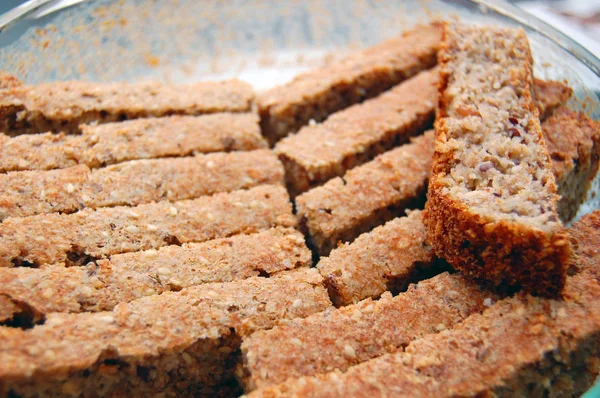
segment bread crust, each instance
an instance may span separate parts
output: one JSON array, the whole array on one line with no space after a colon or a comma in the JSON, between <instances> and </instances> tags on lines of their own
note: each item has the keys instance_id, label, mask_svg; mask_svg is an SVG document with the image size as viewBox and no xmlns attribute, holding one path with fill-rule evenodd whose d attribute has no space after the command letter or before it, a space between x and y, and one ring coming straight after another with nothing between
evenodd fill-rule
<instances>
[{"instance_id":1,"label":"bread crust","mask_svg":"<svg viewBox=\"0 0 600 398\"><path fill-rule=\"evenodd\" d=\"M33 86L29 85L14 85L0 90L0 131L12 136L28 133L60 132L80 134L79 125L91 123L105 123L147 117L156 117L174 115L197 115L222 112L247 112L251 110L254 94L252 87L248 84L238 80L230 80L221 82L204 82L181 86L177 86L158 83L97 83L78 81L44 83Z\"/></svg>"},{"instance_id":2,"label":"bread crust","mask_svg":"<svg viewBox=\"0 0 600 398\"><path fill-rule=\"evenodd\" d=\"M454 156L455 151L443 149L444 143L450 140L448 126L455 121L447 111L452 96L446 91L454 69L461 66L453 64L453 55L461 46L469 48L471 38L492 28L457 27L446 24L444 30L443 43L438 56L441 77L439 106L436 124L436 150L434 154L432 173L429 184L425 216L429 239L437 255L444 258L456 268L474 277L487 279L496 284L504 283L519 285L529 291L548 296L556 296L564 287L567 262L571 254L571 246L568 233L562 228L556 214L557 195L553 176L547 172L545 188L551 195L546 199L554 226L546 230L528 224L477 213L468 205L448 191L448 186L443 180L458 161ZM526 36L522 30L511 31L498 29L488 32L493 36L511 41L517 50L506 48L498 51L517 51L521 55L510 77L511 84L518 89L521 107L529 116L528 132L532 135L541 154L535 161L542 170L551 170L551 164L543 138L536 110L531 97L532 75L532 60ZM461 29L461 33L455 33L455 29ZM463 33L466 38L458 38Z\"/></svg>"},{"instance_id":3,"label":"bread crust","mask_svg":"<svg viewBox=\"0 0 600 398\"><path fill-rule=\"evenodd\" d=\"M96 168L131 160L170 157L188 156L203 153L241 151L267 148L267 144L261 135L257 116L250 113L219 113L202 116L173 116L158 118L148 118L96 125L80 125L82 135L69 135L62 133L27 134L11 137L0 134L0 172L31 170L43 170L58 169L81 165Z\"/></svg>"},{"instance_id":4,"label":"bread crust","mask_svg":"<svg viewBox=\"0 0 600 398\"><path fill-rule=\"evenodd\" d=\"M429 25L422 26L370 48L364 50L332 64L300 75L289 83L273 88L258 96L257 101L263 133L272 145L279 140L287 135L297 131L311 120L321 122L331 114L347 107L378 95L419 72L434 66L441 35L440 23L435 22Z\"/></svg>"}]
</instances>

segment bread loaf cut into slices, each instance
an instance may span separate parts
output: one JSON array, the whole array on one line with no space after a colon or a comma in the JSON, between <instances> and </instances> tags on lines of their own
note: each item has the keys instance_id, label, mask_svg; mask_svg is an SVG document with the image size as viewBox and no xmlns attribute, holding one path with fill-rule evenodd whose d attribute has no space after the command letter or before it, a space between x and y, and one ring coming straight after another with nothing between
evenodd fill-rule
<instances>
[{"instance_id":1,"label":"bread loaf cut into slices","mask_svg":"<svg viewBox=\"0 0 600 398\"><path fill-rule=\"evenodd\" d=\"M532 60L527 38L523 30L489 27L474 27L457 24L445 24L443 42L438 58L441 79L439 105L435 129L435 150L426 208L426 223L430 240L436 255L443 257L456 268L476 277L488 279L497 284L504 283L519 285L531 292L546 295L556 295L564 286L567 262L571 252L570 239L558 217L557 208L558 195L549 155L542 133L537 110L532 99Z\"/></svg>"}]
</instances>

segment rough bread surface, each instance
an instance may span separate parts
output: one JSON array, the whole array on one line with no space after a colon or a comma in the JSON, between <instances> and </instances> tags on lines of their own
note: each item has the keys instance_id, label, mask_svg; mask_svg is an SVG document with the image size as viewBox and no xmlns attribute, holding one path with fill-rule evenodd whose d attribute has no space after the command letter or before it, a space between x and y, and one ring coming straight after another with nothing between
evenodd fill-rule
<instances>
[{"instance_id":1,"label":"rough bread surface","mask_svg":"<svg viewBox=\"0 0 600 398\"><path fill-rule=\"evenodd\" d=\"M237 79L219 82L203 82L180 86L155 83L95 83L80 81L56 82L33 85L21 85L0 89L0 130L8 135L17 135L25 133L55 132L80 133L79 125L89 123L105 123L147 117L169 116L174 114L193 115L222 112L246 112L250 110L254 95L252 86Z\"/></svg>"},{"instance_id":2,"label":"rough bread surface","mask_svg":"<svg viewBox=\"0 0 600 398\"><path fill-rule=\"evenodd\" d=\"M317 266L324 279L332 300L336 306L352 304L367 298L376 298L386 291L399 291L407 286L418 270L431 267L435 261L431 248L426 241L426 228L422 221L422 211L413 211L406 217L397 218L360 236L353 242L349 244L343 244L332 251L328 257L322 257Z\"/></svg>"},{"instance_id":3,"label":"rough bread surface","mask_svg":"<svg viewBox=\"0 0 600 398\"><path fill-rule=\"evenodd\" d=\"M393 86L423 70L433 67L436 62L436 53L440 44L441 28L439 22L425 26L421 26L398 37L389 40L319 69L302 74L289 83L274 88L258 96L257 100L263 133L272 144L289 134L295 132L302 126L307 124L311 119L317 122L323 121L331 114L349 106L380 94Z\"/></svg>"},{"instance_id":4,"label":"rough bread surface","mask_svg":"<svg viewBox=\"0 0 600 398\"><path fill-rule=\"evenodd\" d=\"M238 151L266 148L267 144L262 137L256 115L248 113L218 113L204 116L174 116L159 118L147 118L128 121L95 125L80 125L82 134L74 135L46 133L40 134L27 134L11 137L0 133L0 171L45 170L71 167L77 165L85 165L91 168L97 168L129 160L168 157L186 156L202 153Z\"/></svg>"},{"instance_id":5,"label":"rough bread surface","mask_svg":"<svg viewBox=\"0 0 600 398\"><path fill-rule=\"evenodd\" d=\"M45 323L26 330L0 326L0 394L28 397L39 396L90 396L92 390L94 396L147 396L161 393L167 396L213 396L215 386L232 378L241 338L258 330L271 328L283 320L306 316L327 309L331 305L319 274L313 268L282 273L270 278L253 277L242 281L209 284L187 288L179 292L169 292L117 305L111 312L68 314L55 313L48 315Z\"/></svg>"},{"instance_id":6,"label":"rough bread surface","mask_svg":"<svg viewBox=\"0 0 600 398\"><path fill-rule=\"evenodd\" d=\"M69 266L86 264L97 259L116 254L158 248L164 246L203 241L230 236L240 233L250 233L278 226L290 227L296 224L288 194L283 187L270 185L176 202L165 201L130 207L117 207L92 210L86 209L73 214L46 214L28 217L7 219L0 226L0 267L25 266L37 267L46 264L61 263Z\"/></svg>"},{"instance_id":7,"label":"rough bread surface","mask_svg":"<svg viewBox=\"0 0 600 398\"><path fill-rule=\"evenodd\" d=\"M585 199L594 177L598 170L600 154L600 122L592 120L582 113L573 111L564 107L556 111L555 115L543 123L542 127L550 156L552 160L554 173L561 198L558 204L558 211L563 221L569 221L575 216L579 207Z\"/></svg>"},{"instance_id":8,"label":"rough bread surface","mask_svg":"<svg viewBox=\"0 0 600 398\"><path fill-rule=\"evenodd\" d=\"M11 316L16 324L20 317L30 316L25 321L53 312L91 312L112 310L119 302L128 302L142 297L213 282L227 282L257 276L266 276L290 269L311 266L311 254L301 233L291 228L273 228L253 234L242 234L200 243L190 243L179 246L174 245L140 252L119 254L79 267L46 266L40 269L20 267L0 268L0 296L6 299L0 301L0 313L6 322Z\"/></svg>"},{"instance_id":9,"label":"rough bread surface","mask_svg":"<svg viewBox=\"0 0 600 398\"><path fill-rule=\"evenodd\" d=\"M355 304L314 314L306 318L289 321L270 330L256 332L242 343L243 367L239 373L246 391L284 382L288 378L310 376L335 370L345 371L352 366L384 354L401 350L411 341L425 335L451 328L471 314L481 312L499 297L485 290L458 274L444 273L410 286L407 291L393 298L390 293L384 293L381 298L375 301L367 299Z\"/></svg>"},{"instance_id":10,"label":"rough bread surface","mask_svg":"<svg viewBox=\"0 0 600 398\"><path fill-rule=\"evenodd\" d=\"M412 139L412 143L401 146L378 156L372 161L350 170L342 177L335 178L320 187L316 187L296 197L296 209L301 224L308 234L311 242L321 256L327 255L341 242L351 242L361 234L394 218L403 215L407 208L420 207L424 204L433 151L433 132Z\"/></svg>"},{"instance_id":11,"label":"rough bread surface","mask_svg":"<svg viewBox=\"0 0 600 398\"><path fill-rule=\"evenodd\" d=\"M178 158L149 159L130 161L98 169L90 169L86 166L81 165L63 169L52 170L12 172L0 175L0 221L10 217L21 217L47 213L72 213L85 208L92 209L127 205L131 206L164 200L173 201L196 198L221 192L229 192L240 189L246 189L265 184L283 184L284 172L282 165L270 150L263 149L255 151L223 153L217 153Z\"/></svg>"},{"instance_id":12,"label":"rough bread surface","mask_svg":"<svg viewBox=\"0 0 600 398\"><path fill-rule=\"evenodd\" d=\"M556 295L564 285L567 264L571 251L570 240L558 217L556 186L546 145L543 139L538 114L531 97L532 77L532 61L526 34L521 30L446 24L444 30L444 39L439 55L441 90L436 126L435 150L426 206L426 220L429 238L437 255L444 258L456 268L476 277L486 278L496 284L505 283L519 285L532 292L545 295Z\"/></svg>"},{"instance_id":13,"label":"rough bread surface","mask_svg":"<svg viewBox=\"0 0 600 398\"><path fill-rule=\"evenodd\" d=\"M594 382L600 370L600 305L600 211L585 217L573 227L572 232L580 244L571 263L575 275L568 276L562 299L550 299L532 296L522 292L513 297L498 301L482 313L472 315L452 329L429 335L412 342L402 351L377 358L350 368L344 373L336 371L321 375L288 380L281 384L255 391L247 396L252 398L301 397L453 397L461 396L510 397L532 396L537 397L581 396Z\"/></svg>"},{"instance_id":14,"label":"rough bread surface","mask_svg":"<svg viewBox=\"0 0 600 398\"><path fill-rule=\"evenodd\" d=\"M293 197L334 177L343 175L346 170L366 162L383 152L395 146L408 142L411 136L418 135L431 125L434 115L436 95L438 91L438 73L436 69L422 72L377 97L334 114L322 123L304 127L296 134L285 138L276 145L275 151L283 163L286 170L286 183Z\"/></svg>"}]
</instances>

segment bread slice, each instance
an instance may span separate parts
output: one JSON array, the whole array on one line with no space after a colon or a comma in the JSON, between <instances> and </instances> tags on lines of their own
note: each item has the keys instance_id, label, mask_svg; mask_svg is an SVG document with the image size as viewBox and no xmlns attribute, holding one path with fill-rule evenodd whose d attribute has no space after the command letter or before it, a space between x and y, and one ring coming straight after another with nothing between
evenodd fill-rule
<instances>
[{"instance_id":1,"label":"bread slice","mask_svg":"<svg viewBox=\"0 0 600 398\"><path fill-rule=\"evenodd\" d=\"M91 123L105 123L147 117L167 116L176 114L187 115L196 115L221 112L246 112L250 110L254 95L252 87L248 84L238 80L231 80L220 82L204 82L179 86L157 83L97 83L78 81L44 83L37 85L12 84L8 87L0 82L0 111L0 131L12 136L27 133L53 132L80 133L79 125ZM11 79L4 74L0 79Z\"/></svg>"},{"instance_id":2,"label":"bread slice","mask_svg":"<svg viewBox=\"0 0 600 398\"><path fill-rule=\"evenodd\" d=\"M572 95L573 91L568 85L557 81L545 80L534 78L533 93L534 101L539 113L539 117L541 121L548 119L555 111L558 107L565 105Z\"/></svg>"},{"instance_id":3,"label":"bread slice","mask_svg":"<svg viewBox=\"0 0 600 398\"><path fill-rule=\"evenodd\" d=\"M542 127L550 156L552 160L553 168L558 187L558 192L561 196L558 206L558 211L563 221L569 221L575 216L579 207L585 199L594 177L598 170L600 154L600 122L591 119L581 112L576 112L564 107L556 111L555 115L543 123Z\"/></svg>"},{"instance_id":4,"label":"bread slice","mask_svg":"<svg viewBox=\"0 0 600 398\"><path fill-rule=\"evenodd\" d=\"M12 172L0 175L0 221L10 217L21 217L49 213L72 213L84 208L93 209L126 205L133 206L141 204L165 200L174 201L196 198L221 192L227 192L267 184L283 185L284 177L283 167L275 155L269 150L264 149L255 151L207 154L190 157L136 160L91 170L86 166L80 165L64 169L52 170Z\"/></svg>"},{"instance_id":5,"label":"bread slice","mask_svg":"<svg viewBox=\"0 0 600 398\"><path fill-rule=\"evenodd\" d=\"M433 152L433 130L412 139L412 143L404 145L381 154L372 161L347 171L344 176L332 179L322 186L314 188L296 197L296 209L300 223L310 238L312 244L321 256L327 255L341 242L351 242L361 234L398 216L403 216L406 209L421 207L424 203Z\"/></svg>"},{"instance_id":6,"label":"bread slice","mask_svg":"<svg viewBox=\"0 0 600 398\"><path fill-rule=\"evenodd\" d=\"M257 117L249 113L217 113L217 114L198 116L174 116L159 118L149 118L96 125L79 125L82 134L78 135L55 134L51 133L21 135L14 137L0 134L0 171L47 170L81 165L96 168L131 160L153 158L187 156L202 153L240 151L266 148L267 145L261 135Z\"/></svg>"},{"instance_id":7,"label":"bread slice","mask_svg":"<svg viewBox=\"0 0 600 398\"><path fill-rule=\"evenodd\" d=\"M240 233L249 233L278 226L289 227L297 225L288 195L283 187L271 185L201 197L197 199L174 202L165 201L130 207L117 207L94 210L88 209L72 214L46 214L28 217L6 219L0 226L0 267L24 266L38 267L44 264L60 263L68 266L83 265L101 258L121 253L132 252L191 242L198 242L225 237Z\"/></svg>"},{"instance_id":8,"label":"bread slice","mask_svg":"<svg viewBox=\"0 0 600 398\"><path fill-rule=\"evenodd\" d=\"M425 217L429 238L436 254L444 258L456 268L476 277L489 279L496 284L505 283L519 285L531 292L546 295L556 295L564 285L567 264L571 251L570 240L558 217L556 186L546 145L543 139L537 111L532 100L532 60L526 35L522 30L488 27L475 27L457 24L444 26L444 43L439 53L441 88L436 126L436 142Z\"/></svg>"},{"instance_id":9,"label":"bread slice","mask_svg":"<svg viewBox=\"0 0 600 398\"><path fill-rule=\"evenodd\" d=\"M28 329L0 327L0 339L2 346L0 353L0 391L2 395L35 396L87 396L91 390L95 396L154 396L162 394L166 396L213 396L218 385L232 378L241 339L255 331L272 327L282 320L303 317L326 309L331 305L319 274L314 268L283 273L271 278L255 277L240 281L209 284L188 288L178 292L169 292L120 304L109 312L70 314L55 313L48 315L44 324Z\"/></svg>"},{"instance_id":10,"label":"bread slice","mask_svg":"<svg viewBox=\"0 0 600 398\"><path fill-rule=\"evenodd\" d=\"M408 290L395 297L385 292L379 300L367 299L355 304L314 314L306 318L294 320L265 331L256 332L243 341L241 348L243 364L237 373L246 391L284 382L288 378L314 375L337 370L343 372L352 366L384 354L401 350L412 340L453 327L471 314L481 312L500 297L487 291L458 274L443 273L432 278L409 286Z\"/></svg>"},{"instance_id":11,"label":"bread slice","mask_svg":"<svg viewBox=\"0 0 600 398\"><path fill-rule=\"evenodd\" d=\"M436 69L423 72L375 98L349 108L330 116L324 123L305 127L296 134L285 138L276 145L275 149L286 170L286 183L293 197L334 177L343 175L347 170L370 160L379 154L393 147L409 141L410 137L420 134L431 125L434 117L435 97L438 91L438 77ZM316 141L322 144L315 145Z\"/></svg>"},{"instance_id":12,"label":"bread slice","mask_svg":"<svg viewBox=\"0 0 600 398\"><path fill-rule=\"evenodd\" d=\"M94 312L111 310L119 303L169 291L177 291L192 286L208 283L234 281L256 276L267 276L289 269L312 266L311 254L305 244L301 233L291 228L274 228L252 234L244 234L198 243L190 243L179 246L174 245L154 250L114 255L83 267L46 266L40 269L19 267L9 268L0 268L0 296L8 299L0 302L0 314L4 314L4 322L26 323L52 312Z\"/></svg>"},{"instance_id":13,"label":"bread slice","mask_svg":"<svg viewBox=\"0 0 600 398\"><path fill-rule=\"evenodd\" d=\"M402 36L391 39L326 66L300 75L287 84L273 88L258 96L257 100L263 133L272 145L288 134L296 132L310 121L321 122L331 114L349 106L378 95L419 72L434 66L436 62L436 55L440 42L441 28L439 23L433 23L404 33Z\"/></svg>"},{"instance_id":14,"label":"bread slice","mask_svg":"<svg viewBox=\"0 0 600 398\"><path fill-rule=\"evenodd\" d=\"M412 280L418 271L430 268L434 265L434 258L431 248L426 241L426 229L421 219L422 215L421 211L412 211L408 216L395 219L360 236L350 244L343 244L331 252L330 256L321 258L317 266L324 279L334 305L339 306L356 303L366 298L376 298L386 291L398 292L404 289Z\"/></svg>"},{"instance_id":15,"label":"bread slice","mask_svg":"<svg viewBox=\"0 0 600 398\"><path fill-rule=\"evenodd\" d=\"M392 397L555 396L581 396L594 382L600 370L600 305L600 212L594 212L575 225L572 232L579 242L578 255L573 257L571 265L575 275L568 276L563 299L556 300L532 296L522 292L513 297L498 301L482 313L472 315L452 329L429 335L408 344L404 351L385 355L350 368L344 373L336 371L316 376L291 379L281 384L255 391L248 398L267 397Z\"/></svg>"}]
</instances>

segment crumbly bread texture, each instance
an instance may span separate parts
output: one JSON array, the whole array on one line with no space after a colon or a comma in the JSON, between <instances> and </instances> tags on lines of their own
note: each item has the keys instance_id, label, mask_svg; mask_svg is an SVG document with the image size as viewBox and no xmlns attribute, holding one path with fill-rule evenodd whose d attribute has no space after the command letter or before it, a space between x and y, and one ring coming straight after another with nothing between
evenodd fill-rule
<instances>
[{"instance_id":1,"label":"crumbly bread texture","mask_svg":"<svg viewBox=\"0 0 600 398\"><path fill-rule=\"evenodd\" d=\"M128 302L142 297L170 291L177 291L191 286L215 282L226 282L257 276L267 276L289 269L312 266L311 254L301 233L291 228L274 228L253 234L242 234L206 242L164 247L157 250L120 254L89 264L85 267L71 267L49 266L39 269L18 267L12 268L0 268L0 296L6 299L0 301L0 314L4 314L5 322L11 317L13 323L30 323L51 312L91 312L112 310L119 302Z\"/></svg>"},{"instance_id":2,"label":"crumbly bread texture","mask_svg":"<svg viewBox=\"0 0 600 398\"><path fill-rule=\"evenodd\" d=\"M278 159L270 150L263 149L246 152L217 153L178 158L149 159L130 161L98 169L90 169L86 166L81 165L63 169L53 170L12 172L0 175L0 221L8 217L21 217L47 213L72 213L85 208L92 209L125 205L131 206L164 200L173 201L196 198L221 192L229 192L240 189L246 189L265 184L284 184L284 170Z\"/></svg>"},{"instance_id":3,"label":"crumbly bread texture","mask_svg":"<svg viewBox=\"0 0 600 398\"><path fill-rule=\"evenodd\" d=\"M594 212L575 225L572 232L580 244L571 264L576 275L568 277L562 300L534 297L524 293L497 302L481 314L472 315L452 329L428 335L409 344L404 351L386 355L352 367L345 374L337 371L317 376L292 379L282 384L253 392L249 397L373 397L440 397L473 396L513 397L524 396L547 397L579 396L594 383L600 369L600 305L600 212Z\"/></svg>"},{"instance_id":4,"label":"crumbly bread texture","mask_svg":"<svg viewBox=\"0 0 600 398\"><path fill-rule=\"evenodd\" d=\"M246 391L284 382L286 379L319 374L337 370L344 372L351 366L388 353L403 349L409 342L425 335L450 328L472 314L481 312L500 297L487 291L458 274L444 273L410 286L407 291L393 298L388 291L377 301L367 299L356 304L315 314L303 319L293 320L267 331L256 332L242 343L243 366L236 372Z\"/></svg>"},{"instance_id":5,"label":"crumbly bread texture","mask_svg":"<svg viewBox=\"0 0 600 398\"><path fill-rule=\"evenodd\" d=\"M350 170L342 177L332 179L322 186L314 188L297 197L295 201L297 213L300 223L310 237L310 241L321 256L327 255L341 242L351 242L361 234L398 216L403 215L406 209L419 207L424 204L433 151L433 130L421 136L414 138L411 143L391 150L379 156L372 161Z\"/></svg>"},{"instance_id":6,"label":"crumbly bread texture","mask_svg":"<svg viewBox=\"0 0 600 398\"><path fill-rule=\"evenodd\" d=\"M555 115L542 124L545 139L552 162L554 174L557 182L558 192L561 196L558 206L559 213L563 221L569 221L575 216L581 204L585 199L592 181L598 170L600 154L600 122L592 120L582 113L573 111L563 107L556 111Z\"/></svg>"},{"instance_id":7,"label":"crumbly bread texture","mask_svg":"<svg viewBox=\"0 0 600 398\"><path fill-rule=\"evenodd\" d=\"M313 245L320 255L326 255L340 242L351 242L359 235L403 213L406 208L418 207L425 202L425 194L431 166L431 158L434 150L433 132L427 132L422 136L411 139L412 143L391 150L379 156L372 161L347 171L343 177L333 178L320 187L316 187L296 197L295 201L298 215ZM549 114L562 104L567 101L571 93L569 88L558 82L535 80L535 90L541 99L535 103L540 111L546 109ZM586 150L591 139L585 134L576 132L572 134L561 134L561 137L571 136L573 140L556 139L556 152L563 153L565 163L577 162L579 155L572 149L575 144L585 152L581 158L588 159ZM575 201L583 197L586 187L582 171L577 174L581 179L581 183L575 186L569 186L573 180L559 177L561 162L553 161L554 171L558 181L559 192ZM594 175L593 161L597 158L591 157L592 164L591 168L579 167L585 170L588 178ZM432 93L430 101L435 102L438 93ZM551 132L560 133L555 127ZM559 203L559 211L564 200ZM549 124L558 124L555 120ZM585 116L579 116L580 120Z\"/></svg>"},{"instance_id":8,"label":"crumbly bread texture","mask_svg":"<svg viewBox=\"0 0 600 398\"><path fill-rule=\"evenodd\" d=\"M93 169L129 160L153 158L185 156L203 153L260 149L268 146L261 135L257 116L250 113L217 113L217 114L198 116L174 116L159 118L147 118L121 122L96 125L80 125L81 135L72 135L47 133L39 134L28 134L12 137L0 133L0 171L45 170L69 167L82 164Z\"/></svg>"},{"instance_id":9,"label":"crumbly bread texture","mask_svg":"<svg viewBox=\"0 0 600 398\"><path fill-rule=\"evenodd\" d=\"M550 117L556 109L563 105L565 105L572 95L573 91L568 85L557 81L545 80L534 78L533 91L534 103L539 112L539 116L540 120L544 120Z\"/></svg>"},{"instance_id":10,"label":"crumbly bread texture","mask_svg":"<svg viewBox=\"0 0 600 398\"><path fill-rule=\"evenodd\" d=\"M441 28L439 23L433 23L427 26L419 26L414 30L406 32L400 37L394 38L321 68L299 75L289 83L273 88L258 96L257 101L263 133L272 144L289 134L295 132L312 120L321 122L331 114L349 106L378 95L404 80L423 70L433 67L436 62L436 54L440 44Z\"/></svg>"},{"instance_id":11,"label":"crumbly bread texture","mask_svg":"<svg viewBox=\"0 0 600 398\"><path fill-rule=\"evenodd\" d=\"M112 312L71 314L57 313L48 315L45 323L26 330L6 327L0 328L0 395L31 397L36 396L91 396L123 396L157 394L165 396L212 396L220 383L232 378L241 338L257 330L271 328L282 320L303 317L326 309L331 305L319 274L314 268L288 272L269 278L254 277L241 281L210 284L187 288L179 292L169 292L117 305Z\"/></svg>"},{"instance_id":12,"label":"crumbly bread texture","mask_svg":"<svg viewBox=\"0 0 600 398\"><path fill-rule=\"evenodd\" d=\"M286 183L293 197L334 177L343 175L348 169L371 160L377 155L395 146L409 141L410 137L420 133L432 125L439 79L437 69L422 72L377 97L334 114L321 124L304 127L296 134L282 140L274 148L286 168Z\"/></svg>"},{"instance_id":13,"label":"crumbly bread texture","mask_svg":"<svg viewBox=\"0 0 600 398\"><path fill-rule=\"evenodd\" d=\"M329 256L321 258L317 266L324 279L332 300L336 306L347 305L370 297L376 298L386 291L398 292L407 286L418 271L434 266L434 258L431 248L426 241L426 228L422 221L422 212L415 210L406 217L397 218L360 236L350 244L343 244L333 250Z\"/></svg>"},{"instance_id":14,"label":"crumbly bread texture","mask_svg":"<svg viewBox=\"0 0 600 398\"><path fill-rule=\"evenodd\" d=\"M0 130L8 135L17 135L25 133L55 132L80 133L79 125L87 123L105 123L147 117L169 116L174 114L193 115L222 112L246 112L250 110L254 95L252 86L237 79L219 82L204 82L179 86L156 83L95 83L80 81L56 82L33 85L13 85L9 87L0 82L0 98Z\"/></svg>"},{"instance_id":15,"label":"crumbly bread texture","mask_svg":"<svg viewBox=\"0 0 600 398\"><path fill-rule=\"evenodd\" d=\"M0 226L0 267L24 266L37 267L44 264L61 263L68 266L85 264L96 259L116 254L157 248L169 245L204 241L229 236L240 233L250 233L277 226L289 227L297 225L288 195L283 187L270 185L189 200L174 202L167 201L130 207L117 207L94 210L86 209L73 214L63 215L54 213L28 217L7 219Z\"/></svg>"},{"instance_id":16,"label":"crumbly bread texture","mask_svg":"<svg viewBox=\"0 0 600 398\"><path fill-rule=\"evenodd\" d=\"M437 256L444 258L454 267L473 276L488 279L495 283L515 284L538 294L557 295L564 285L567 261L571 253L570 240L558 217L556 187L547 148L543 139L537 112L531 99L532 61L527 38L523 30L491 27L477 27L448 23L444 29L444 41L439 53L441 88L436 126L436 141L425 216L429 238Z\"/></svg>"}]
</instances>

